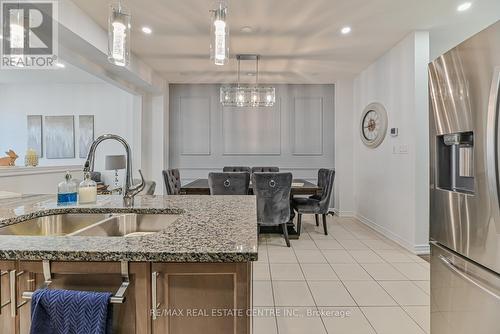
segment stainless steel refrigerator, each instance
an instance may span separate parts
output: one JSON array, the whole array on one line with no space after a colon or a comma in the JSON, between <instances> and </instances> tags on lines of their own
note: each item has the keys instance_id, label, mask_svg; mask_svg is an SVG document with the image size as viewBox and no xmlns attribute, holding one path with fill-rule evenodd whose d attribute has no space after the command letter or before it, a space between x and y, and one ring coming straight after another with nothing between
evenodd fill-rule
<instances>
[{"instance_id":1,"label":"stainless steel refrigerator","mask_svg":"<svg viewBox=\"0 0 500 334\"><path fill-rule=\"evenodd\" d=\"M429 65L430 91L430 152L431 156L430 185L431 289L431 334L500 334L500 113L500 21L440 57Z\"/></svg>"}]
</instances>

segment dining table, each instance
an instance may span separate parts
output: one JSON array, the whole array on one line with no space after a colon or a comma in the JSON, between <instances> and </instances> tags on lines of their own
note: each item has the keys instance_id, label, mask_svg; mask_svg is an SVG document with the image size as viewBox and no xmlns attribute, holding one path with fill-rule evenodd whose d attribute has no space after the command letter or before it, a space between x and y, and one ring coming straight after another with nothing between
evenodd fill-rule
<instances>
[{"instance_id":1,"label":"dining table","mask_svg":"<svg viewBox=\"0 0 500 334\"><path fill-rule=\"evenodd\" d=\"M302 179L293 179L291 190L291 199L295 196L302 196L321 195L322 189L317 185L309 181ZM180 193L186 195L210 195L210 191L208 179L201 178L193 181L182 186L181 187ZM299 235L297 232L296 227L293 221L293 214L292 218L287 225L289 237L291 239L298 239ZM260 230L263 233L281 233L281 227L267 227L262 226ZM250 182L250 194L252 194L252 185Z\"/></svg>"}]
</instances>

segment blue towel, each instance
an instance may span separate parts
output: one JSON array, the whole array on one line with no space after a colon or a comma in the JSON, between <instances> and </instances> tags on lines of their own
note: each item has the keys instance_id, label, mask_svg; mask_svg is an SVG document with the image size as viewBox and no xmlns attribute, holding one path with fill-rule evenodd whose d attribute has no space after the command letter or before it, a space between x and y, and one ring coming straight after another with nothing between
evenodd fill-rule
<instances>
[{"instance_id":1,"label":"blue towel","mask_svg":"<svg viewBox=\"0 0 500 334\"><path fill-rule=\"evenodd\" d=\"M111 293L89 292L51 289L40 289L35 291L32 297L31 312L32 321L30 334L110 334L112 327L112 308L110 301Z\"/></svg>"}]
</instances>

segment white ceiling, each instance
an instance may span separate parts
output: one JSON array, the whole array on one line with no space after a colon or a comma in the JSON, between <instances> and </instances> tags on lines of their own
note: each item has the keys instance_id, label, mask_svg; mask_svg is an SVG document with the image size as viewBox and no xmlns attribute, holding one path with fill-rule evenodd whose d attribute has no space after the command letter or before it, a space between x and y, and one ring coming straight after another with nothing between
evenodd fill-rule
<instances>
[{"instance_id":1,"label":"white ceiling","mask_svg":"<svg viewBox=\"0 0 500 334\"><path fill-rule=\"evenodd\" d=\"M456 10L457 5L466 0L229 0L230 54L234 55L240 53L256 53L262 55L260 81L276 83L331 83L340 78L357 74L413 30L428 30L432 32L447 27L451 30L462 23L481 19L483 13L500 12L500 0L471 0L474 6L468 11L460 14ZM183 83L234 81L236 76L236 63L233 58L225 67L214 66L209 59L209 10L214 2L205 0L122 0L132 13L132 51L170 82ZM107 30L108 1L97 0L72 0L100 25ZM352 26L352 33L344 37L339 31L345 25ZM140 30L144 24L153 28L153 35L144 35ZM253 32L244 34L240 28L251 25ZM244 73L252 70L251 64L242 64Z\"/></svg>"}]
</instances>

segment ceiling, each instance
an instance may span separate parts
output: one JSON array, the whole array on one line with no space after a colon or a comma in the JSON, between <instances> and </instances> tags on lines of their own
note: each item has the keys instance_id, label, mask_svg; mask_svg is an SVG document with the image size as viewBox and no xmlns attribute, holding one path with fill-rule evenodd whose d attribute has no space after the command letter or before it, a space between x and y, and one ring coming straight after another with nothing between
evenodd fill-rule
<instances>
[{"instance_id":1,"label":"ceiling","mask_svg":"<svg viewBox=\"0 0 500 334\"><path fill-rule=\"evenodd\" d=\"M260 81L274 83L332 83L341 78L353 76L365 68L413 30L426 30L433 31L478 19L482 13L500 12L500 0L474 0L471 10L461 13L456 11L457 5L466 0L261 0L229 0L230 53L233 59L224 67L213 65L209 59L209 10L213 1L201 0L121 0L132 11L132 51L171 83L193 83L230 82L236 80L236 65L234 55L240 53L254 53L262 55ZM97 0L72 0L101 26L106 30L109 1ZM256 79L245 74L253 71L253 63L244 62L241 67L246 81ZM345 25L353 27L350 35L342 35L339 30ZM153 29L153 34L145 35L140 31L145 24ZM253 32L242 32L242 27L251 26Z\"/></svg>"}]
</instances>

